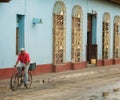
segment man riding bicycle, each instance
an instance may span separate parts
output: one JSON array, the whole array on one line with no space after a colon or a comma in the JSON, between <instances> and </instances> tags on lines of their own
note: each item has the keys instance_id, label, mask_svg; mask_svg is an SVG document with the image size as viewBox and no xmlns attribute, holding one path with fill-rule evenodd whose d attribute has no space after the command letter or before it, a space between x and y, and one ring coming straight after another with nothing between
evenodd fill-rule
<instances>
[{"instance_id":1,"label":"man riding bicycle","mask_svg":"<svg viewBox=\"0 0 120 100\"><path fill-rule=\"evenodd\" d=\"M22 48L20 49L20 54L18 56L16 63L14 67L18 67L18 72L20 76L22 75L22 69L24 67L24 75L26 76L24 77L25 86L27 86L28 83L28 71L30 66L30 57L29 54L26 52L24 48ZM20 62L20 63L19 62ZM18 64L19 63L19 64Z\"/></svg>"}]
</instances>

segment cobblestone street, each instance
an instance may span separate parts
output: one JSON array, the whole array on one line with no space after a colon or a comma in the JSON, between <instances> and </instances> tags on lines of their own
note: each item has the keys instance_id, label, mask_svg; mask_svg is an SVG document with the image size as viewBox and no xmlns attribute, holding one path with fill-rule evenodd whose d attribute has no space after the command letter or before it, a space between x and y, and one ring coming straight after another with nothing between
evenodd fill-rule
<instances>
[{"instance_id":1,"label":"cobblestone street","mask_svg":"<svg viewBox=\"0 0 120 100\"><path fill-rule=\"evenodd\" d=\"M18 89L17 91L13 92L10 90L5 90L1 89L0 94L0 96L1 100L120 100L120 78L120 72L118 69L120 68L119 65L116 66L108 67L90 68L84 69L80 71L75 71L59 73L55 74L54 72L53 75L57 75L55 80L55 76L53 80L53 76L47 75L42 75L48 77L50 81L43 80L47 82L41 84L40 80L38 80L40 76L41 75L35 76L33 77L34 81L31 89L26 89L23 87ZM103 93L107 93L106 94L103 98ZM50 80L51 78L52 80ZM87 74L88 73L90 74ZM8 81L9 83L9 80Z\"/></svg>"}]
</instances>

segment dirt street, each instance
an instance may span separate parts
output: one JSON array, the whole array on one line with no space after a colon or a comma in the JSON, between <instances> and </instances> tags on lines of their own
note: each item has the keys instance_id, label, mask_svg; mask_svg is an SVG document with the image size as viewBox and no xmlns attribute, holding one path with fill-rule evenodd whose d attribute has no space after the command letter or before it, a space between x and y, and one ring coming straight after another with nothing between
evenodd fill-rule
<instances>
[{"instance_id":1,"label":"dirt street","mask_svg":"<svg viewBox=\"0 0 120 100\"><path fill-rule=\"evenodd\" d=\"M31 89L26 89L23 87L19 88L18 90L14 92L10 90L8 91L1 91L0 94L0 100L120 100L120 73L118 72L116 73L104 73L97 75L90 75L83 77L85 78L77 77L71 78L59 80L43 84L39 85L33 83ZM103 97L103 92L107 92L108 96Z\"/></svg>"}]
</instances>

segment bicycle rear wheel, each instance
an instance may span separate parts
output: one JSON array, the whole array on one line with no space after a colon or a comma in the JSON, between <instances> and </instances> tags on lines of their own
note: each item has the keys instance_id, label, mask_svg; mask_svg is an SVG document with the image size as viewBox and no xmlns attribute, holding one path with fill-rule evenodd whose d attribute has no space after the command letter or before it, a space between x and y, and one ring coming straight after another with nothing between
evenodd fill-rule
<instances>
[{"instance_id":1,"label":"bicycle rear wheel","mask_svg":"<svg viewBox=\"0 0 120 100\"><path fill-rule=\"evenodd\" d=\"M28 72L28 84L24 86L28 89L31 87L32 83L32 76L30 72Z\"/></svg>"},{"instance_id":2,"label":"bicycle rear wheel","mask_svg":"<svg viewBox=\"0 0 120 100\"><path fill-rule=\"evenodd\" d=\"M10 87L12 91L16 91L19 85L19 79L17 75L18 74L13 74L10 81Z\"/></svg>"}]
</instances>

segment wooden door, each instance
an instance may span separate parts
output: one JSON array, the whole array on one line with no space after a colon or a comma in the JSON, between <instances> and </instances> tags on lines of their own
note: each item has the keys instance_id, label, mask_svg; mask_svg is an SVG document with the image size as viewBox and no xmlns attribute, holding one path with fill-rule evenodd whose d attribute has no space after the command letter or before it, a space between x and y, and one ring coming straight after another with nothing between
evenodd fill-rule
<instances>
[{"instance_id":1,"label":"wooden door","mask_svg":"<svg viewBox=\"0 0 120 100\"><path fill-rule=\"evenodd\" d=\"M87 29L87 62L90 62L91 57L90 56L90 51L91 47L90 47L92 44L92 15L88 14L88 22L87 26L88 24Z\"/></svg>"},{"instance_id":2,"label":"wooden door","mask_svg":"<svg viewBox=\"0 0 120 100\"><path fill-rule=\"evenodd\" d=\"M95 16L95 15L88 14L88 20L87 33L87 48L86 46L87 50L87 62L90 63L91 63L91 59L96 59L97 62L97 46L98 48L97 44L95 44L91 41L93 41L93 37L92 38L93 34L96 36L96 31L94 34L94 30L93 32L94 28L96 28L97 27L93 27L95 23L93 23L93 17L97 18ZM94 37L95 40L97 38L95 37ZM95 29L95 30L96 30L97 29Z\"/></svg>"}]
</instances>

